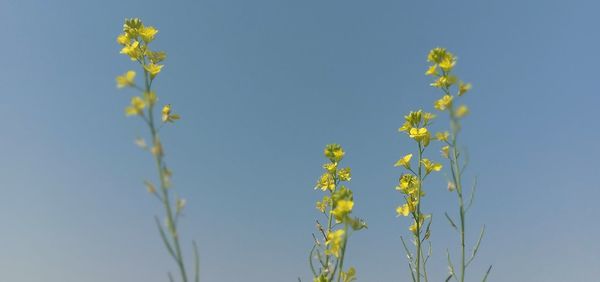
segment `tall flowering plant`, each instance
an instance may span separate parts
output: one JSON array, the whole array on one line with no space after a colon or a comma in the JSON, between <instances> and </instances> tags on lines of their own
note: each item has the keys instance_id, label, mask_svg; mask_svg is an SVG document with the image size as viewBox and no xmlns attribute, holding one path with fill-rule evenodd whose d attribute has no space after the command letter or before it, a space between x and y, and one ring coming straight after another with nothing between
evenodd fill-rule
<instances>
[{"instance_id":1,"label":"tall flowering plant","mask_svg":"<svg viewBox=\"0 0 600 282\"><path fill-rule=\"evenodd\" d=\"M431 215L423 212L422 203L422 199L425 195L423 184L426 179L431 173L442 169L442 165L431 160L425 157L425 153L430 144L432 137L428 128L435 117L434 114L419 110L411 112L405 116L405 122L399 129L400 132L404 132L408 137L414 141L416 152L416 164L412 164L414 154L410 153L405 155L396 162L395 166L403 168L404 171L399 178L399 182L396 188L403 196L403 204L397 207L396 212L398 216L410 217L412 223L409 227L414 247L414 251L410 250L403 237L401 237L402 243L407 256L411 277L414 282L428 281L426 265L431 253L431 243L429 243L431 220ZM429 242L428 246L428 250L425 251L424 243Z\"/></svg>"},{"instance_id":2,"label":"tall flowering plant","mask_svg":"<svg viewBox=\"0 0 600 282\"><path fill-rule=\"evenodd\" d=\"M360 230L367 227L365 221L350 216L354 206L353 192L342 183L351 181L351 168L340 168L339 164L345 154L341 146L337 144L331 144L326 146L324 154L329 161L323 165L324 172L318 180L315 188L326 193L321 200L316 203L316 208L322 215L325 220L324 224L316 220L317 235L313 234L314 244L310 252L309 262L314 282L345 282L356 281L356 271L353 266L344 271L344 260L347 248L348 239L350 232Z\"/></svg>"},{"instance_id":3,"label":"tall flowering plant","mask_svg":"<svg viewBox=\"0 0 600 282\"><path fill-rule=\"evenodd\" d=\"M448 115L450 122L450 130L441 134L439 140L443 142L441 153L444 158L448 159L450 170L450 178L448 182L448 190L456 194L458 207L458 224L447 212L445 215L453 229L458 232L460 241L460 257L458 271L453 263L449 252L447 252L449 275L446 282L453 278L457 281L464 282L468 266L474 260L485 232L485 224L481 229L479 237L472 249L470 255L467 255L466 238L466 216L473 203L476 187L475 181L470 193L466 196L462 177L467 165L467 161L462 155L458 140L461 129L461 120L470 112L466 105L456 103L472 88L471 84L462 82L453 72L457 60L455 56L444 48L434 48L428 54L427 61L431 64L425 74L434 78L430 86L440 89L442 93L442 97L434 103L435 109ZM492 268L490 264L481 281L486 281Z\"/></svg>"},{"instance_id":4,"label":"tall flowering plant","mask_svg":"<svg viewBox=\"0 0 600 282\"><path fill-rule=\"evenodd\" d=\"M143 76L141 85L136 83L136 72L132 69L116 78L117 88L129 88L135 90L140 94L132 96L130 105L125 108L125 115L139 117L148 128L150 141L149 145L142 137L136 140L137 145L150 153L153 157L159 181L157 186L148 180L144 182L147 190L152 195L162 204L164 215L164 223L160 222L159 218L155 216L156 224L161 238L169 254L174 260L179 270L179 281L187 282L192 281L187 272L184 257L180 246L179 227L178 222L183 212L186 202L184 198L174 197L170 180L172 173L165 161L165 150L159 135L160 131L164 125L170 124L180 119L179 115L174 113L170 104L163 105L161 110L157 113L158 101L158 96L152 89L152 85L164 66L162 62L166 59L166 53L162 51L157 51L150 49L150 43L154 40L158 30L151 26L144 25L140 19L135 18L125 20L122 33L116 39L122 48L120 53L127 56L141 67ZM196 244L193 241L194 264L194 281L199 282L199 258ZM177 281L169 271L167 276L171 282Z\"/></svg>"}]
</instances>

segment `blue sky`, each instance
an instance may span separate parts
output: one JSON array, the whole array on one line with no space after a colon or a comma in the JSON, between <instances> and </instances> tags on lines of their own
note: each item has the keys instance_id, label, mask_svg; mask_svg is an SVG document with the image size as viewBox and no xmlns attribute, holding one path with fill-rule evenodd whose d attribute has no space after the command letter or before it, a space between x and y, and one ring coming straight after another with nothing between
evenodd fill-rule
<instances>
[{"instance_id":1,"label":"blue sky","mask_svg":"<svg viewBox=\"0 0 600 282\"><path fill-rule=\"evenodd\" d=\"M312 189L323 164L322 149L326 143L341 143L348 153L343 163L353 168L351 187L355 193L355 214L367 219L370 228L351 237L347 264L357 266L359 281L406 281L409 276L398 236L407 234L408 220L395 217L394 209L403 198L393 189L401 171L391 165L413 147L397 130L405 113L422 106L429 110L438 93L428 86L425 57L430 48L444 45L460 57L456 72L475 86L465 99L472 111L464 126L463 140L472 158L467 179L478 178L479 190L469 224L471 242L484 222L489 230L472 270L472 282L483 273L488 264L495 265L489 281L591 281L600 276L599 186L597 106L600 102L597 88L599 5L596 1L358 1L350 0L262 1L94 1L5 1L0 2L1 53L3 57L0 73L1 112L0 165L0 282L84 282L166 281L166 271L175 269L162 246L151 217L161 211L157 202L145 192L142 181L155 173L149 157L133 145L134 137L145 134L142 122L122 115L131 93L115 89L113 77L135 66L121 54L115 40L125 17L139 17L160 30L155 45L170 54L155 88L163 102L172 103L183 119L162 133L177 192L189 199L182 232L185 243L195 239L200 244L202 281L296 281L297 276L309 280L307 261L319 193ZM434 214L431 276L439 282L446 273L444 250L456 246L457 238L439 215L455 211L455 196L447 192L441 175L430 180L424 206Z\"/></svg>"}]
</instances>

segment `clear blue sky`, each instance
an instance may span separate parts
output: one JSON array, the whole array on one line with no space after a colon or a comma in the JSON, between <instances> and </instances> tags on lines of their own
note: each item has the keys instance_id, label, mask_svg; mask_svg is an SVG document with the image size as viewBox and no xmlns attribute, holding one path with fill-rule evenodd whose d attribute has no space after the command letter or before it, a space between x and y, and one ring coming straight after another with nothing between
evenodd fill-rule
<instances>
[{"instance_id":1,"label":"clear blue sky","mask_svg":"<svg viewBox=\"0 0 600 282\"><path fill-rule=\"evenodd\" d=\"M115 89L113 77L134 66L120 51L115 39L125 17L139 17L160 30L155 44L170 54L156 87L163 101L171 103L184 119L163 133L177 191L188 199L188 210L182 223L184 243L196 239L200 245L202 281L235 282L243 281L270 282L309 280L307 261L319 193L312 188L321 170L323 145L334 142L342 144L348 153L344 162L354 170L350 188L355 189L355 214L366 218L370 229L351 237L348 263L357 267L360 282L408 281L408 272L398 236L407 234L408 220L396 217L394 210L402 198L394 189L400 171L391 165L411 148L408 139L397 132L405 113L424 104L429 109L437 94L424 75L426 51L435 46L445 46L458 55L457 73L475 86L466 99L473 112L465 122L464 141L472 157L468 178L478 177L479 190L470 220L471 242L484 222L489 228L471 277L482 275L487 264L495 265L490 281L593 281L600 277L599 170L598 77L600 34L597 1L357 1L353 0L255 1L22 1L0 1L0 19L2 66L0 70L0 192L0 282L166 282L165 271L174 269L156 232L152 217L161 211L157 202L144 191L142 180L155 174L149 157L133 145L133 138L146 132L140 120L123 117L123 109L132 93ZM429 268L436 282L446 275L444 250L458 241L440 215L447 210L453 213L455 199L438 176L429 182L425 208L437 215L433 228L434 257Z\"/></svg>"}]
</instances>

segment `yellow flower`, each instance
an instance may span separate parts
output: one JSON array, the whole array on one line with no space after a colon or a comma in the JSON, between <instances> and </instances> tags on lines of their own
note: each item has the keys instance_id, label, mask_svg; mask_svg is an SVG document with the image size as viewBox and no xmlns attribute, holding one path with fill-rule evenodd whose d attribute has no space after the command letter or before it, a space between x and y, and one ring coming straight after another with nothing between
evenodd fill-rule
<instances>
[{"instance_id":1,"label":"yellow flower","mask_svg":"<svg viewBox=\"0 0 600 282\"><path fill-rule=\"evenodd\" d=\"M413 155L412 154L408 154L406 155L396 162L395 167L402 166L406 168L406 169L410 169L410 161Z\"/></svg>"},{"instance_id":2,"label":"yellow flower","mask_svg":"<svg viewBox=\"0 0 600 282\"><path fill-rule=\"evenodd\" d=\"M139 47L139 43L138 41L134 41L131 43L126 45L121 49L120 53L128 55L131 59L135 61L136 60L141 56L141 53Z\"/></svg>"},{"instance_id":3,"label":"yellow flower","mask_svg":"<svg viewBox=\"0 0 600 282\"><path fill-rule=\"evenodd\" d=\"M428 62L433 62L431 63L439 64L444 57L446 56L447 52L445 48L436 47L429 52L427 59Z\"/></svg>"},{"instance_id":4,"label":"yellow flower","mask_svg":"<svg viewBox=\"0 0 600 282\"><path fill-rule=\"evenodd\" d=\"M120 34L117 38L117 42L121 45L127 45L130 41L130 40L129 36L125 33L124 34Z\"/></svg>"},{"instance_id":5,"label":"yellow flower","mask_svg":"<svg viewBox=\"0 0 600 282\"><path fill-rule=\"evenodd\" d=\"M151 63L144 66L144 69L150 73L151 78L154 78L161 70L164 65L160 65L152 63Z\"/></svg>"},{"instance_id":6,"label":"yellow flower","mask_svg":"<svg viewBox=\"0 0 600 282\"><path fill-rule=\"evenodd\" d=\"M132 18L130 19L126 19L123 27L123 31L129 35L131 37L135 37L138 35L139 29L143 27L143 25L142 21L138 18Z\"/></svg>"},{"instance_id":7,"label":"yellow flower","mask_svg":"<svg viewBox=\"0 0 600 282\"><path fill-rule=\"evenodd\" d=\"M330 213L335 216L336 220L341 221L345 216L351 212L353 208L354 202L350 200L340 200L335 203L335 207L333 211Z\"/></svg>"},{"instance_id":8,"label":"yellow flower","mask_svg":"<svg viewBox=\"0 0 600 282\"><path fill-rule=\"evenodd\" d=\"M449 133L448 131L443 131L445 132L437 132L436 135L436 139L440 141L446 142L448 141Z\"/></svg>"},{"instance_id":9,"label":"yellow flower","mask_svg":"<svg viewBox=\"0 0 600 282\"><path fill-rule=\"evenodd\" d=\"M324 196L322 200L322 201L316 203L316 207L319 211L323 213L327 208L330 205L331 201L330 197L328 196Z\"/></svg>"},{"instance_id":10,"label":"yellow flower","mask_svg":"<svg viewBox=\"0 0 600 282\"><path fill-rule=\"evenodd\" d=\"M351 169L349 168L343 168L338 171L338 176L340 181L350 181L351 179Z\"/></svg>"},{"instance_id":11,"label":"yellow flower","mask_svg":"<svg viewBox=\"0 0 600 282\"><path fill-rule=\"evenodd\" d=\"M458 96L461 96L467 92L472 88L472 85L469 83L463 83L462 80L459 84L459 89Z\"/></svg>"},{"instance_id":12,"label":"yellow flower","mask_svg":"<svg viewBox=\"0 0 600 282\"><path fill-rule=\"evenodd\" d=\"M117 76L116 80L117 86L118 88L122 88L135 85L134 81L136 74L136 72L132 70L129 71L128 70L125 74L118 76Z\"/></svg>"},{"instance_id":13,"label":"yellow flower","mask_svg":"<svg viewBox=\"0 0 600 282\"><path fill-rule=\"evenodd\" d=\"M439 171L442 169L442 165L438 163L431 162L430 160L425 158L426 159L422 159L421 162L424 166L427 174L431 173L433 171Z\"/></svg>"},{"instance_id":14,"label":"yellow flower","mask_svg":"<svg viewBox=\"0 0 600 282\"><path fill-rule=\"evenodd\" d=\"M455 111L455 113L456 117L461 118L465 116L469 113L469 110L467 106L465 105L460 105Z\"/></svg>"},{"instance_id":15,"label":"yellow flower","mask_svg":"<svg viewBox=\"0 0 600 282\"><path fill-rule=\"evenodd\" d=\"M165 122L171 122L171 123L181 118L180 117L178 114L171 114L171 106L172 105L168 104L164 106L162 110L162 121Z\"/></svg>"},{"instance_id":16,"label":"yellow flower","mask_svg":"<svg viewBox=\"0 0 600 282\"><path fill-rule=\"evenodd\" d=\"M334 173L337 169L337 163L327 163L323 165L323 168L329 172L330 173Z\"/></svg>"},{"instance_id":17,"label":"yellow flower","mask_svg":"<svg viewBox=\"0 0 600 282\"><path fill-rule=\"evenodd\" d=\"M345 235L345 231L342 229L331 232L327 234L327 239L325 243L325 244L330 247L326 250L326 254L331 255L331 254L337 257L339 257L339 253Z\"/></svg>"},{"instance_id":18,"label":"yellow flower","mask_svg":"<svg viewBox=\"0 0 600 282\"><path fill-rule=\"evenodd\" d=\"M399 217L401 215L403 216L407 216L409 215L411 211L408 204L403 204L403 205L398 207L396 210L396 211Z\"/></svg>"},{"instance_id":19,"label":"yellow flower","mask_svg":"<svg viewBox=\"0 0 600 282\"><path fill-rule=\"evenodd\" d=\"M453 75L443 75L439 77L438 78L438 79L432 83L430 85L434 87L441 88L448 87L456 83L457 79L457 77Z\"/></svg>"},{"instance_id":20,"label":"yellow flower","mask_svg":"<svg viewBox=\"0 0 600 282\"><path fill-rule=\"evenodd\" d=\"M418 142L424 141L424 140L428 139L429 133L427 129L428 128L422 127L424 128L411 128L409 132L409 137L417 141Z\"/></svg>"},{"instance_id":21,"label":"yellow flower","mask_svg":"<svg viewBox=\"0 0 600 282\"><path fill-rule=\"evenodd\" d=\"M151 42L154 38L158 30L151 26L145 27L144 26L140 28L139 33L139 34L146 43L147 43Z\"/></svg>"},{"instance_id":22,"label":"yellow flower","mask_svg":"<svg viewBox=\"0 0 600 282\"><path fill-rule=\"evenodd\" d=\"M428 70L424 73L427 75L428 75L432 76L437 75L437 65L433 65L428 68Z\"/></svg>"},{"instance_id":23,"label":"yellow flower","mask_svg":"<svg viewBox=\"0 0 600 282\"><path fill-rule=\"evenodd\" d=\"M427 112L426 111L423 115L423 120L426 126L427 125L428 125L430 121L434 119L436 116L435 114Z\"/></svg>"},{"instance_id":24,"label":"yellow flower","mask_svg":"<svg viewBox=\"0 0 600 282\"><path fill-rule=\"evenodd\" d=\"M413 223L409 228L409 229L415 236L420 235L416 233L420 233L423 229L423 225L425 218L429 218L431 216L429 215L420 214L418 218L418 226L419 232L417 232L417 220L414 220Z\"/></svg>"},{"instance_id":25,"label":"yellow flower","mask_svg":"<svg viewBox=\"0 0 600 282\"><path fill-rule=\"evenodd\" d=\"M439 64L440 68L447 72L451 70L454 66L456 62L456 59L451 53L447 52L446 53L441 60Z\"/></svg>"},{"instance_id":26,"label":"yellow flower","mask_svg":"<svg viewBox=\"0 0 600 282\"><path fill-rule=\"evenodd\" d=\"M152 51L148 50L147 49L146 54L149 60L153 63L159 63L166 59L166 52L162 51Z\"/></svg>"},{"instance_id":27,"label":"yellow flower","mask_svg":"<svg viewBox=\"0 0 600 282\"><path fill-rule=\"evenodd\" d=\"M398 130L401 132L410 130L412 127L411 123L408 121L406 121Z\"/></svg>"},{"instance_id":28,"label":"yellow flower","mask_svg":"<svg viewBox=\"0 0 600 282\"><path fill-rule=\"evenodd\" d=\"M441 147L441 153L443 157L448 159L449 157L449 147L448 145Z\"/></svg>"},{"instance_id":29,"label":"yellow flower","mask_svg":"<svg viewBox=\"0 0 600 282\"><path fill-rule=\"evenodd\" d=\"M125 112L127 116L136 115L141 115L146 105L143 99L137 96L134 96L131 100L131 104L125 110Z\"/></svg>"},{"instance_id":30,"label":"yellow flower","mask_svg":"<svg viewBox=\"0 0 600 282\"><path fill-rule=\"evenodd\" d=\"M442 111L445 110L451 106L452 104L453 97L449 95L444 95L443 97L435 102L434 107L438 110Z\"/></svg>"},{"instance_id":31,"label":"yellow flower","mask_svg":"<svg viewBox=\"0 0 600 282\"><path fill-rule=\"evenodd\" d=\"M345 153L340 145L336 144L330 144L328 145L327 145L324 151L325 156L330 159L331 162L339 162L344 157Z\"/></svg>"},{"instance_id":32,"label":"yellow flower","mask_svg":"<svg viewBox=\"0 0 600 282\"><path fill-rule=\"evenodd\" d=\"M410 123L413 127L417 127L421 122L422 120L422 110L417 110L419 111L411 111L406 117L405 115L405 120Z\"/></svg>"},{"instance_id":33,"label":"yellow flower","mask_svg":"<svg viewBox=\"0 0 600 282\"><path fill-rule=\"evenodd\" d=\"M323 191L329 190L332 191L335 189L335 181L332 175L328 173L324 173L319 179L315 188L315 189L319 188Z\"/></svg>"},{"instance_id":34,"label":"yellow flower","mask_svg":"<svg viewBox=\"0 0 600 282\"><path fill-rule=\"evenodd\" d=\"M419 179L415 176L411 174L405 174L400 177L399 185L395 188L405 194L415 194L416 192L419 188Z\"/></svg>"},{"instance_id":35,"label":"yellow flower","mask_svg":"<svg viewBox=\"0 0 600 282\"><path fill-rule=\"evenodd\" d=\"M354 267L350 267L347 272L341 272L341 277L343 282L351 282L356 280L356 271Z\"/></svg>"}]
</instances>

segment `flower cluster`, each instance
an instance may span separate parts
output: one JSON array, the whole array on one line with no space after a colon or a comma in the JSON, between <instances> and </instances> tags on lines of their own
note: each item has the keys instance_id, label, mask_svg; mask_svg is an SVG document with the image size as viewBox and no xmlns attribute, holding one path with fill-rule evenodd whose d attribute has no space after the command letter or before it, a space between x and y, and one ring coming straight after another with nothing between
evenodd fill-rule
<instances>
[{"instance_id":1,"label":"flower cluster","mask_svg":"<svg viewBox=\"0 0 600 282\"><path fill-rule=\"evenodd\" d=\"M469 264L475 257L485 230L485 226L481 231L480 236L473 250L471 257L467 258L465 254L466 247L465 242L466 233L465 228L466 214L473 200L475 185L469 197L468 204L465 205L465 196L463 192L462 177L467 162L461 161L460 154L456 140L461 128L460 120L470 112L468 108L465 104L456 105L457 100L461 99L473 86L469 83L465 83L452 73L458 59L452 53L443 48L438 47L431 50L427 57L427 61L431 64L425 74L434 78L431 86L442 90L442 97L434 102L434 108L442 112L447 112L450 120L450 131L437 133L436 138L444 144L441 150L441 156L449 160L450 174L451 178L448 182L448 190L456 193L458 201L458 216L460 219L457 225L452 217L446 213L446 217L450 224L460 235L460 240L461 254L457 272L454 267L449 253L447 258L448 262L449 275L446 280L448 281L453 277L458 281L465 282L466 270ZM483 279L485 281L491 269L490 265Z\"/></svg>"},{"instance_id":2,"label":"flower cluster","mask_svg":"<svg viewBox=\"0 0 600 282\"><path fill-rule=\"evenodd\" d=\"M440 111L448 111L453 115L459 118L461 118L468 114L468 107L464 105L454 107L453 103L455 99L455 96L461 97L470 90L472 86L470 83L465 83L452 73L453 69L456 65L457 59L452 53L443 48L438 47L431 50L427 57L427 61L431 64L425 74L434 77L435 81L431 83L431 86L442 89L445 94L438 100L434 102L434 108ZM458 88L454 96L451 92L450 88L455 85Z\"/></svg>"},{"instance_id":3,"label":"flower cluster","mask_svg":"<svg viewBox=\"0 0 600 282\"><path fill-rule=\"evenodd\" d=\"M151 141L151 148L143 138L138 138L135 143L140 147L150 152L153 156L157 166L159 182L158 188L151 181L144 181L147 191L158 199L164 208L165 217L163 226L156 217L156 223L163 242L170 255L175 261L179 269L181 281L185 282L192 281L188 277L182 252L179 241L178 220L181 216L186 204L186 200L178 197L173 198L171 190L171 171L167 166L164 158L165 154L163 146L159 136L159 131L162 126L158 126L157 123L171 123L181 118L178 114L173 113L171 105L167 104L163 106L159 121L155 115L155 106L158 100L156 93L152 89L152 84L164 66L160 63L166 59L166 53L162 51L154 51L149 48L149 44L154 40L158 30L151 26L145 26L140 19L135 18L126 20L123 26L123 33L117 37L117 41L121 46L121 53L126 55L133 61L139 63L143 72L143 87L135 83L136 71L130 70L116 78L117 88L131 88L140 92L140 94L131 98L130 105L125 108L125 115L130 116L137 116L141 117L149 129ZM195 269L196 273L193 281L199 282L199 264L197 247L194 242ZM170 281L175 280L169 272Z\"/></svg>"},{"instance_id":4,"label":"flower cluster","mask_svg":"<svg viewBox=\"0 0 600 282\"><path fill-rule=\"evenodd\" d=\"M351 172L350 168L340 168L339 165L345 154L341 146L337 144L328 144L324 151L324 155L330 161L323 165L324 172L317 181L315 188L327 193L321 200L316 203L317 210L323 214L326 219L326 225L323 225L317 221L317 228L322 237L324 244L314 235L315 244L311 252L311 260L316 259L321 265L320 269L316 270L311 262L311 269L313 273L315 282L325 282L334 281L335 276L342 280L336 281L354 281L356 270L352 267L345 271L343 269L343 264L349 232L366 228L366 224L363 220L350 216L354 207L353 192L341 183L351 181Z\"/></svg>"},{"instance_id":5,"label":"flower cluster","mask_svg":"<svg viewBox=\"0 0 600 282\"><path fill-rule=\"evenodd\" d=\"M149 109L155 105L158 99L155 92L150 90L153 81L165 65L160 64L166 59L166 53L163 51L154 51L150 49L149 44L154 40L158 30L151 26L145 26L140 19L134 18L126 20L123 26L123 33L117 37L117 41L122 47L120 53L128 56L131 60L139 63L144 71L144 83L143 87L139 86L135 83L136 73L133 69L126 72L116 78L116 83L118 88L123 88L130 87L140 91L142 95L132 97L130 105L126 107L125 112L126 116L141 116L145 119L149 119ZM163 122L172 122L180 118L178 114L171 114L171 106L166 104L163 108ZM165 118L165 112L168 112Z\"/></svg>"},{"instance_id":6,"label":"flower cluster","mask_svg":"<svg viewBox=\"0 0 600 282\"><path fill-rule=\"evenodd\" d=\"M409 138L415 141L417 149L417 156L416 165L411 164L413 157L412 153L407 154L400 158L395 164L396 167L401 167L406 171L400 177L396 189L403 194L404 203L396 208L396 212L398 216L412 217L412 224L408 227L414 239L415 251L414 255L405 247L409 261L410 268L413 275L419 282L421 276L426 277L425 266L427 259L423 257L423 252L422 243L430 237L430 219L426 227L424 226L430 215L422 213L421 206L421 201L425 194L423 187L423 183L425 179L431 172L442 170L442 165L424 157L424 152L429 145L432 139L439 139L444 134L437 134L433 138L428 128L436 117L433 113L419 111L412 111L404 117L405 121L398 130L407 134Z\"/></svg>"}]
</instances>

